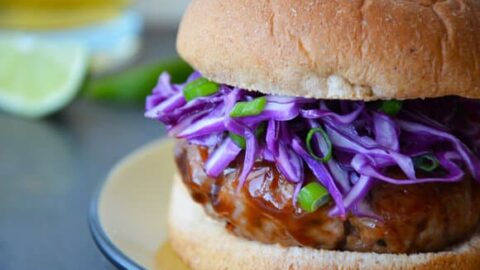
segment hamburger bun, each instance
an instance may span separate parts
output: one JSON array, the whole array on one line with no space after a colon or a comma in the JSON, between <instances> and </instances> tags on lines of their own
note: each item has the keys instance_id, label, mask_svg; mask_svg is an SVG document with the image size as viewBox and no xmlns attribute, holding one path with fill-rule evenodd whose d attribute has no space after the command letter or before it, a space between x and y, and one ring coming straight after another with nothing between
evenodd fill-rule
<instances>
[{"instance_id":1,"label":"hamburger bun","mask_svg":"<svg viewBox=\"0 0 480 270\"><path fill-rule=\"evenodd\" d=\"M343 251L319 250L301 247L284 247L277 245L268 245L234 236L225 229L225 224L207 216L201 206L193 201L177 173L174 179L169 215L169 235L172 246L176 252L192 269L199 270L232 269L250 269L254 270L263 269L357 269L373 270L406 269L436 269L440 270L449 269L479 269L480 263L480 233L475 234L468 240L442 252L413 254L409 255L399 254L388 254L366 253Z\"/></svg>"},{"instance_id":2,"label":"hamburger bun","mask_svg":"<svg viewBox=\"0 0 480 270\"><path fill-rule=\"evenodd\" d=\"M449 1L415 0L342 1L338 0L272 1L244 0L193 0L185 14L180 26L177 43L177 49L181 56L206 77L217 82L270 94L311 97L322 99L338 99L361 100L425 98L453 95L480 99L480 1L474 0Z\"/></svg>"}]
</instances>

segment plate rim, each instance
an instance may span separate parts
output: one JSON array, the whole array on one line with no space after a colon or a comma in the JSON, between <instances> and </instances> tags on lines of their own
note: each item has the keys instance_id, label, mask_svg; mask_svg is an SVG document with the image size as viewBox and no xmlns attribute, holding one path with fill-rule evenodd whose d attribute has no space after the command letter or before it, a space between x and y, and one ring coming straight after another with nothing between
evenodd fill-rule
<instances>
[{"instance_id":1,"label":"plate rim","mask_svg":"<svg viewBox=\"0 0 480 270\"><path fill-rule=\"evenodd\" d=\"M99 214L99 203L102 192L107 184L112 178L115 172L132 158L156 145L165 144L169 142L168 138L163 137L149 142L139 147L127 154L117 162L115 164L109 171L104 180L99 183L94 192L92 197L88 211L88 224L90 233L96 246L107 259L116 267L123 270L129 270L136 269L141 270L146 269L128 256L118 248L108 236L101 224Z\"/></svg>"},{"instance_id":2,"label":"plate rim","mask_svg":"<svg viewBox=\"0 0 480 270\"><path fill-rule=\"evenodd\" d=\"M141 270L145 269L124 253L112 242L105 232L102 226L101 226L98 209L99 204L99 200L105 185L109 181L108 177L106 180L99 185L94 193L93 198L90 204L88 216L88 221L90 233L97 247L106 258L117 268L126 270L135 269Z\"/></svg>"}]
</instances>

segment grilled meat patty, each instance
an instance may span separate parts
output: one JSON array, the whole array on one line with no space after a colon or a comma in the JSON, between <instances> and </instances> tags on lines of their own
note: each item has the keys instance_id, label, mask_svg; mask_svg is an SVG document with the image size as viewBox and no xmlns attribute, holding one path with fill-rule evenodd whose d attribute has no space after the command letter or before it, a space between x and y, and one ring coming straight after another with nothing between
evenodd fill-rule
<instances>
[{"instance_id":1,"label":"grilled meat patty","mask_svg":"<svg viewBox=\"0 0 480 270\"><path fill-rule=\"evenodd\" d=\"M365 200L369 205L383 220L348 215L346 219L328 216L328 212L334 204L331 202L313 213L306 213L292 203L294 185L286 180L272 162L257 161L243 186L237 193L238 177L242 168L243 158L239 157L217 178L208 177L203 170L210 149L181 142L176 149L176 161L184 183L195 201L202 204L209 216L226 222L226 228L236 235L260 242L272 244L277 243L284 246L305 246L315 248L387 253L406 253L438 251L466 238L475 231L480 218L480 186L469 177L457 183L435 183L399 186L380 182L372 190Z\"/></svg>"}]
</instances>

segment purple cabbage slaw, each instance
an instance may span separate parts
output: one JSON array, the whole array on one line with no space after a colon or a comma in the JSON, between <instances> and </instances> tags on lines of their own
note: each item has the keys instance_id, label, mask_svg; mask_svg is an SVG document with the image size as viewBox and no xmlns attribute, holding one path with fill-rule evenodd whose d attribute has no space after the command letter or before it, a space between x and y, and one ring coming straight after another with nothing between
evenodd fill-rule
<instances>
[{"instance_id":1,"label":"purple cabbage slaw","mask_svg":"<svg viewBox=\"0 0 480 270\"><path fill-rule=\"evenodd\" d=\"M349 213L359 216L377 217L363 200L376 182L381 181L397 185L404 185L431 182L456 182L462 180L466 169L476 181L480 182L480 162L478 157L480 149L480 101L451 97L422 101L416 100L406 101L400 114L394 117L385 114L362 101L328 101L295 97L266 95L267 103L262 113L258 115L231 119L229 113L237 102L251 100L263 94L222 85L217 93L207 97L200 97L188 102L184 99L182 90L186 83L201 77L200 73L194 72L185 84L172 84L168 73L161 74L157 85L146 101L146 117L158 120L166 125L170 135L180 139L187 139L190 143L214 148L203 168L210 177L218 177L239 154L244 151L244 165L239 177L240 183L244 183L256 160L263 159L273 162L286 179L296 185L294 197L294 204L299 190L306 182L305 176L308 169L327 190L335 204L329 215L344 217ZM305 137L309 129L322 126L333 144L333 157L327 163L317 160L306 150ZM430 152L438 159L441 169L427 177L419 177L411 157ZM228 137L228 131L243 136L246 142L245 151ZM386 172L394 167L400 169L406 177L402 179L392 177ZM262 123L266 123L266 130L260 138L255 135L255 130ZM321 137L317 134L314 139L317 145L322 143ZM321 146L316 151L322 153Z\"/></svg>"}]
</instances>

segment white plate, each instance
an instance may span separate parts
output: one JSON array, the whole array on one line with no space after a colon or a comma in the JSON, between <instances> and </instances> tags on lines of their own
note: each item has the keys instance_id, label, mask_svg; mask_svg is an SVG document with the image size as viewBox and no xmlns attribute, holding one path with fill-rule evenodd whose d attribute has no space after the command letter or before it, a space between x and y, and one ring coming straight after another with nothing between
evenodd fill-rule
<instances>
[{"instance_id":1,"label":"white plate","mask_svg":"<svg viewBox=\"0 0 480 270\"><path fill-rule=\"evenodd\" d=\"M90 229L97 245L102 252L113 264L122 269L156 269L160 270L169 269L188 269L173 252L167 240L167 223L166 219L172 178L175 168L173 157L173 140L160 140L145 146L131 154L113 168L105 182L96 195L91 205L89 216Z\"/></svg>"}]
</instances>

